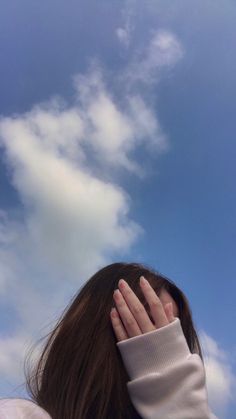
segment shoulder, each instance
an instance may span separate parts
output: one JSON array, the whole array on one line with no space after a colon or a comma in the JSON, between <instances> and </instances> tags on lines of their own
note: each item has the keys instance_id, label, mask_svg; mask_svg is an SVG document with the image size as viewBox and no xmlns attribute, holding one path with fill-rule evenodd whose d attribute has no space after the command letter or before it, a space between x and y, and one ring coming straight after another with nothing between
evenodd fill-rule
<instances>
[{"instance_id":1,"label":"shoulder","mask_svg":"<svg viewBox=\"0 0 236 419\"><path fill-rule=\"evenodd\" d=\"M27 418L36 419L51 419L48 413L33 402L33 401L25 399L10 398L0 399L0 419L12 419L14 416L14 419L29 419Z\"/></svg>"}]
</instances>

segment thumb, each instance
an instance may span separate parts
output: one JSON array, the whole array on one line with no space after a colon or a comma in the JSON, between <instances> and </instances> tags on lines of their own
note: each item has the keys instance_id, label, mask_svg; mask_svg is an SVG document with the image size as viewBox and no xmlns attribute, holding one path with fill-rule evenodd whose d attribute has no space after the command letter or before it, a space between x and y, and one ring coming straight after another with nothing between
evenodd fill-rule
<instances>
[{"instance_id":1,"label":"thumb","mask_svg":"<svg viewBox=\"0 0 236 419\"><path fill-rule=\"evenodd\" d=\"M166 303L164 307L165 313L169 322L170 323L174 321L175 319L173 312L173 307L172 302Z\"/></svg>"}]
</instances>

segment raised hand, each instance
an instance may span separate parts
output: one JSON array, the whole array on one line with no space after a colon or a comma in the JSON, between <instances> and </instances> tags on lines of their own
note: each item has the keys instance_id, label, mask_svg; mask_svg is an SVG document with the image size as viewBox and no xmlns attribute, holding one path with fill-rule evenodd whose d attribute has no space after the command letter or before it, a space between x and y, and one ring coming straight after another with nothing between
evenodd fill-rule
<instances>
[{"instance_id":1,"label":"raised hand","mask_svg":"<svg viewBox=\"0 0 236 419\"><path fill-rule=\"evenodd\" d=\"M118 341L120 341L149 332L167 325L173 321L174 319L172 303L168 303L164 306L154 290L149 283L144 277L140 277L140 286L143 293L149 306L153 320L152 322L145 308L136 295L129 286L127 282L122 279L118 282L119 289L115 289L113 296L116 306L117 307L112 309L110 314L113 328Z\"/></svg>"}]
</instances>

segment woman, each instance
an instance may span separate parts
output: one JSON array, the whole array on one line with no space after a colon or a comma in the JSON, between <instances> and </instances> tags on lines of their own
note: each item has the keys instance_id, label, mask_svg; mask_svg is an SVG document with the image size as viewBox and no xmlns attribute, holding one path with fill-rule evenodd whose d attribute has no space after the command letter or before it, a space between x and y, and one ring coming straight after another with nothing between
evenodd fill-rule
<instances>
[{"instance_id":1,"label":"woman","mask_svg":"<svg viewBox=\"0 0 236 419\"><path fill-rule=\"evenodd\" d=\"M89 279L63 313L52 333L50 334L39 361L32 371L27 373L27 388L32 400L4 399L0 402L0 418L69 419L135 419L139 418L154 419L212 419L216 417L209 411L205 383L205 374L200 345L193 323L189 306L186 298L173 282L146 266L134 263L115 263L101 269Z\"/></svg>"}]
</instances>

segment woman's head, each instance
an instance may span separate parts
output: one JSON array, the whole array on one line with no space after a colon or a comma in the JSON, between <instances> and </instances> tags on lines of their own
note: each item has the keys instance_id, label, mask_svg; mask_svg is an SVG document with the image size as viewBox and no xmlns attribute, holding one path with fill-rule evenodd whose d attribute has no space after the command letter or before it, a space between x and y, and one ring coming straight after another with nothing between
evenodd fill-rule
<instances>
[{"instance_id":1,"label":"woman's head","mask_svg":"<svg viewBox=\"0 0 236 419\"><path fill-rule=\"evenodd\" d=\"M118 282L121 278L125 279L141 301L151 317L149 308L139 285L139 278L142 274L150 283L163 303L173 301L175 316L179 317L189 348L192 353L196 352L202 357L201 349L193 323L190 309L186 298L182 292L173 282L143 264L131 263L115 263L101 269L90 278L80 290L66 309L48 339L38 363L34 368L33 374L27 373L27 387L34 400L42 407L49 412L53 419L68 419L111 418L118 419L125 418L129 419L140 418L130 400L127 389L128 376L118 349L110 318L110 310L114 306L113 297L114 289L118 288Z\"/></svg>"}]
</instances>

